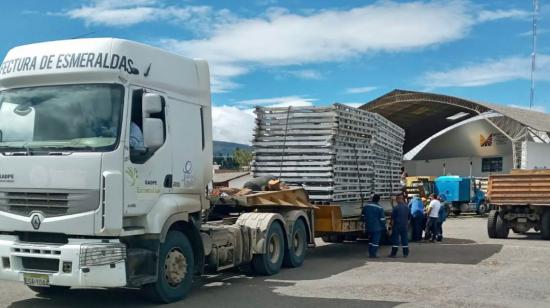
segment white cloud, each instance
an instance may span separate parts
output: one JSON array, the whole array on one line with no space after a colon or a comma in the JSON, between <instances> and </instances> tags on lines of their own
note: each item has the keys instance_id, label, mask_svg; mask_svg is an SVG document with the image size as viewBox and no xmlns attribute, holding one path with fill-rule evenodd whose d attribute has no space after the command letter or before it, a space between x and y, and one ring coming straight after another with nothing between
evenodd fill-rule
<instances>
[{"instance_id":1,"label":"white cloud","mask_svg":"<svg viewBox=\"0 0 550 308\"><path fill-rule=\"evenodd\" d=\"M310 69L305 69L303 70L291 70L284 72L289 75L302 79L317 80L321 79L325 76L319 71Z\"/></svg>"},{"instance_id":2,"label":"white cloud","mask_svg":"<svg viewBox=\"0 0 550 308\"><path fill-rule=\"evenodd\" d=\"M255 17L242 18L225 9L215 10L207 6L168 6L157 0L132 0L128 1L96 0L61 14L70 18L83 20L86 24L123 27L140 23L158 21L180 23L193 32L196 38L188 40L164 39L159 41L160 45L189 57L198 57L207 59L211 65L213 92L225 92L240 86L235 79L257 69L273 67L347 61L353 58L378 52L405 52L434 46L464 38L476 24L506 18L524 18L527 13L517 9L492 11L480 10L468 0L421 0L405 3L393 1L380 1L369 5L348 9L303 10L299 14L280 7L270 7ZM292 70L287 73L298 78L311 79L322 79L322 74L316 70Z\"/></svg>"},{"instance_id":3,"label":"white cloud","mask_svg":"<svg viewBox=\"0 0 550 308\"><path fill-rule=\"evenodd\" d=\"M175 22L187 22L196 23L198 19L202 19L211 12L211 8L207 6L192 6L182 7L170 6L164 7L158 5L157 1L151 0L141 0L119 1L100 0L91 2L78 8L66 11L64 15L72 19L81 19L88 25L121 26L129 26L141 23L161 20Z\"/></svg>"},{"instance_id":4,"label":"white cloud","mask_svg":"<svg viewBox=\"0 0 550 308\"><path fill-rule=\"evenodd\" d=\"M250 144L252 139L252 135L255 123L254 120L255 118L252 109L246 109L244 110L234 106L227 106L214 106L212 109L213 135L214 140L240 143L245 144Z\"/></svg>"},{"instance_id":5,"label":"white cloud","mask_svg":"<svg viewBox=\"0 0 550 308\"><path fill-rule=\"evenodd\" d=\"M401 51L421 48L462 38L470 29L474 22L473 17L467 13L468 5L462 1L444 1L399 3L384 1L367 6L346 10L325 10L306 16L290 13L285 10L272 11L264 16L248 19L239 19L233 22L217 26L208 38L182 41L173 40L165 41L167 47L190 56L199 56L214 61L268 65L272 66L337 61L371 52L382 51Z\"/></svg>"},{"instance_id":6,"label":"white cloud","mask_svg":"<svg viewBox=\"0 0 550 308\"><path fill-rule=\"evenodd\" d=\"M366 103L364 102L344 102L340 104L344 104L351 107L358 108L364 105Z\"/></svg>"},{"instance_id":7,"label":"white cloud","mask_svg":"<svg viewBox=\"0 0 550 308\"><path fill-rule=\"evenodd\" d=\"M546 28L541 28L543 29L538 28L540 29L537 29L537 35L540 35L550 33L550 29ZM531 37L533 34L532 30L524 32L518 34L518 36L527 37Z\"/></svg>"},{"instance_id":8,"label":"white cloud","mask_svg":"<svg viewBox=\"0 0 550 308\"><path fill-rule=\"evenodd\" d=\"M475 22L474 16L469 13L470 5L464 1L443 1L400 3L389 1L382 1L371 5L345 10L332 9L312 12L307 15L294 14L285 9L271 8L256 18L238 18L228 13L229 17L222 20L214 19L206 38L187 40L165 39L159 43L166 48L190 57L199 57L207 59L212 66L211 70L217 92L225 92L238 85L232 80L257 68L343 61L369 53L385 51L394 52L413 50L459 39L465 36ZM287 71L287 74L303 79L318 79L323 77L320 72L312 70ZM218 69L226 66L243 68L241 72L230 75L221 76Z\"/></svg>"},{"instance_id":9,"label":"white cloud","mask_svg":"<svg viewBox=\"0 0 550 308\"><path fill-rule=\"evenodd\" d=\"M277 107L300 106L312 106L318 99L304 97L300 96L284 96L286 97L263 98L246 100L238 101L237 104L243 106L258 106Z\"/></svg>"},{"instance_id":10,"label":"white cloud","mask_svg":"<svg viewBox=\"0 0 550 308\"><path fill-rule=\"evenodd\" d=\"M473 87L486 85L520 79L530 79L531 58L528 56L514 56L500 59L491 59L478 63L471 63L462 67L452 69L444 71L434 71L426 73L421 79L421 83L430 88L447 87ZM550 56L540 54L537 58L537 62L535 76L537 80L550 81Z\"/></svg>"},{"instance_id":11,"label":"white cloud","mask_svg":"<svg viewBox=\"0 0 550 308\"><path fill-rule=\"evenodd\" d=\"M541 112L546 112L546 107L543 105L535 105L531 108L527 107L529 106L524 106L512 104L508 105L511 107L513 107L528 110L536 111Z\"/></svg>"},{"instance_id":12,"label":"white cloud","mask_svg":"<svg viewBox=\"0 0 550 308\"><path fill-rule=\"evenodd\" d=\"M255 121L254 106L272 107L305 106L312 106L316 99L310 98L305 98L301 96L287 96L285 97L265 98L245 100L237 102L237 106L214 106L212 110L213 124L213 136L214 140L240 143L245 144L250 144L253 137L253 130L255 126ZM234 129L238 123L238 129Z\"/></svg>"},{"instance_id":13,"label":"white cloud","mask_svg":"<svg viewBox=\"0 0 550 308\"><path fill-rule=\"evenodd\" d=\"M347 88L345 92L349 94L356 94L367 93L373 91L377 89L377 87L373 86L364 86L366 87L361 87Z\"/></svg>"},{"instance_id":14,"label":"white cloud","mask_svg":"<svg viewBox=\"0 0 550 308\"><path fill-rule=\"evenodd\" d=\"M508 19L512 18L517 19L524 19L532 16L532 12L522 10L514 9L508 10L497 10L493 11L485 10L480 11L478 15L478 22L485 22L498 20L503 19Z\"/></svg>"}]
</instances>

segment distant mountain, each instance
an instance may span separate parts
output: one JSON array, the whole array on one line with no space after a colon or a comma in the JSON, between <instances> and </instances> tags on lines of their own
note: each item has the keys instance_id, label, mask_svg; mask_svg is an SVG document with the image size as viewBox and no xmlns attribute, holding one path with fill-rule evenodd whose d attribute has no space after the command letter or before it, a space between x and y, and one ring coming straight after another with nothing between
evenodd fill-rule
<instances>
[{"instance_id":1,"label":"distant mountain","mask_svg":"<svg viewBox=\"0 0 550 308\"><path fill-rule=\"evenodd\" d=\"M238 148L251 151L252 147L248 145L236 143L220 141L213 141L213 152L214 156L231 156L235 150L237 148Z\"/></svg>"}]
</instances>

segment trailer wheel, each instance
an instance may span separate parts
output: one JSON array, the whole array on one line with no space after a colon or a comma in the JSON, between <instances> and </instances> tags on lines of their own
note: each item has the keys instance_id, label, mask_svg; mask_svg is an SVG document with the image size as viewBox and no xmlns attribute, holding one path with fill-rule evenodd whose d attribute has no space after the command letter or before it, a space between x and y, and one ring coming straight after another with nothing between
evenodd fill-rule
<instances>
[{"instance_id":1,"label":"trailer wheel","mask_svg":"<svg viewBox=\"0 0 550 308\"><path fill-rule=\"evenodd\" d=\"M507 238L509 233L510 229L507 222L504 219L500 213L496 215L495 228L495 230L496 238L500 238L503 239Z\"/></svg>"},{"instance_id":2,"label":"trailer wheel","mask_svg":"<svg viewBox=\"0 0 550 308\"><path fill-rule=\"evenodd\" d=\"M53 295L60 294L70 289L70 287L68 286L56 286L42 287L28 286L28 288L37 293L41 295Z\"/></svg>"},{"instance_id":3,"label":"trailer wheel","mask_svg":"<svg viewBox=\"0 0 550 308\"><path fill-rule=\"evenodd\" d=\"M169 303L183 299L190 291L192 284L192 278L194 270L194 258L192 246L186 235L178 231L168 231L165 242L161 244L159 251L158 268L158 275L157 282L144 286L144 290L147 297L156 302L165 303Z\"/></svg>"},{"instance_id":4,"label":"trailer wheel","mask_svg":"<svg viewBox=\"0 0 550 308\"><path fill-rule=\"evenodd\" d=\"M489 238L495 238L497 237L496 232L496 220L498 215L498 211L494 210L491 210L488 216L487 221L487 229Z\"/></svg>"},{"instance_id":5,"label":"trailer wheel","mask_svg":"<svg viewBox=\"0 0 550 308\"><path fill-rule=\"evenodd\" d=\"M279 272L284 258L284 235L280 224L274 221L271 225L267 234L266 241L266 250L264 254L258 254L253 256L252 263L252 267L255 273L262 275L273 275Z\"/></svg>"},{"instance_id":6,"label":"trailer wheel","mask_svg":"<svg viewBox=\"0 0 550 308\"><path fill-rule=\"evenodd\" d=\"M542 237L542 239L546 240L550 240L550 211L547 210L543 212L541 219L541 224L540 229Z\"/></svg>"},{"instance_id":7,"label":"trailer wheel","mask_svg":"<svg viewBox=\"0 0 550 308\"><path fill-rule=\"evenodd\" d=\"M283 262L284 267L293 267L291 268L300 267L303 263L305 258L307 247L307 234L305 225L302 219L298 219L294 224L288 247L285 252Z\"/></svg>"}]
</instances>

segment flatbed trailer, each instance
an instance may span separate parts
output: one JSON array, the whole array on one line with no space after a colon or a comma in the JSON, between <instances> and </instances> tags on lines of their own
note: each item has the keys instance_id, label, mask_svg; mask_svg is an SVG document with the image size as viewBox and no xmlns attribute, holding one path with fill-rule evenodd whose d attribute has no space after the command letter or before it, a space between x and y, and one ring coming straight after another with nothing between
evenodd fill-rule
<instances>
[{"instance_id":1,"label":"flatbed trailer","mask_svg":"<svg viewBox=\"0 0 550 308\"><path fill-rule=\"evenodd\" d=\"M543 239L550 240L550 170L513 170L510 174L494 175L489 178L488 189L488 195L491 205L494 209L489 213L488 220L488 235L492 238L507 238L510 230L516 233L522 234L532 229L536 231L540 231Z\"/></svg>"}]
</instances>

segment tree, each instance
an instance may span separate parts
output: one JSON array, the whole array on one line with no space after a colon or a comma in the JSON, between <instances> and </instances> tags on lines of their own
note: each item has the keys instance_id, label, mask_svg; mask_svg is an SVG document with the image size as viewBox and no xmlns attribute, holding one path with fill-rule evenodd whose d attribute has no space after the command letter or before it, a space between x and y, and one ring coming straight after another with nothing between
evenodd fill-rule
<instances>
[{"instance_id":1,"label":"tree","mask_svg":"<svg viewBox=\"0 0 550 308\"><path fill-rule=\"evenodd\" d=\"M233 156L234 160L239 167L248 167L251 161L253 156L251 151L243 150L237 147L234 151Z\"/></svg>"}]
</instances>

